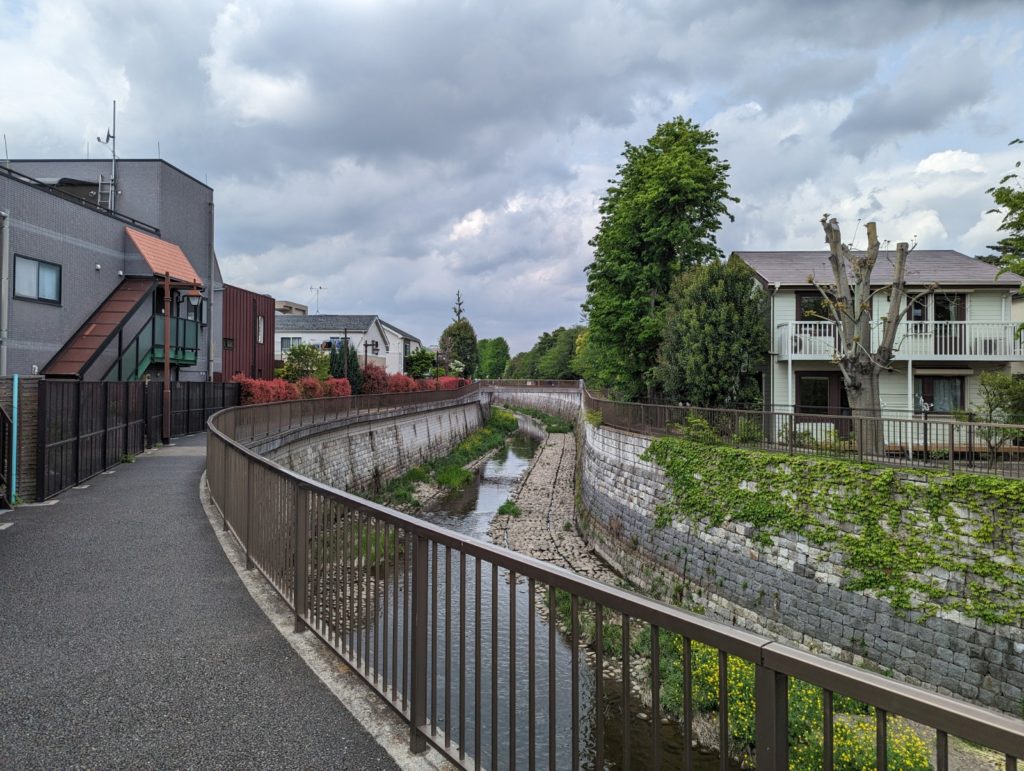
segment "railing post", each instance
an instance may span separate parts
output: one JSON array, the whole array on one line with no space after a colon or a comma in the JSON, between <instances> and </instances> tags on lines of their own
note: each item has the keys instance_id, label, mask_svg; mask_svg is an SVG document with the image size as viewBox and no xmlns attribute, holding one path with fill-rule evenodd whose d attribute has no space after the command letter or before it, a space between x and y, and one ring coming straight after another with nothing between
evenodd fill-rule
<instances>
[{"instance_id":1,"label":"railing post","mask_svg":"<svg viewBox=\"0 0 1024 771\"><path fill-rule=\"evenodd\" d=\"M426 750L426 740L424 731L426 727L427 675L427 659L428 573L428 540L417 533L414 538L411 597L412 602L411 615L412 637L410 713L410 752L420 753Z\"/></svg>"},{"instance_id":2,"label":"railing post","mask_svg":"<svg viewBox=\"0 0 1024 771\"><path fill-rule=\"evenodd\" d=\"M755 665L755 730L756 768L761 769L781 770L789 768L788 749L788 680L787 676L762 665Z\"/></svg>"},{"instance_id":3,"label":"railing post","mask_svg":"<svg viewBox=\"0 0 1024 771\"><path fill-rule=\"evenodd\" d=\"M954 473L954 465L955 433L956 425L952 420L949 424L948 460L949 472Z\"/></svg>"},{"instance_id":4,"label":"railing post","mask_svg":"<svg viewBox=\"0 0 1024 771\"><path fill-rule=\"evenodd\" d=\"M306 492L301 484L296 483L293 500L294 518L294 600L295 622L294 631L298 633L306 631L307 627L304 620L304 616L307 610L307 562L308 552Z\"/></svg>"},{"instance_id":5,"label":"railing post","mask_svg":"<svg viewBox=\"0 0 1024 771\"><path fill-rule=\"evenodd\" d=\"M788 450L790 454L794 454L795 436L795 412L790 412L789 417L788 444Z\"/></svg>"},{"instance_id":6,"label":"railing post","mask_svg":"<svg viewBox=\"0 0 1024 771\"><path fill-rule=\"evenodd\" d=\"M254 463L247 457L245 458L246 468L246 487L247 485L245 524L245 538L244 547L246 562L246 569L251 570L255 567L251 556L251 550L250 546L252 538L252 516L254 501L254 484L253 475Z\"/></svg>"}]
</instances>

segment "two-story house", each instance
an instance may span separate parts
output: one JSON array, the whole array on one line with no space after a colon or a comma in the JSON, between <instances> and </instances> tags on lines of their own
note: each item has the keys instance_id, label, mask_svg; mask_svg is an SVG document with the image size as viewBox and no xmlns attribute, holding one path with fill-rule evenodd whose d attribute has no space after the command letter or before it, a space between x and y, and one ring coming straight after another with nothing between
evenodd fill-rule
<instances>
[{"instance_id":1,"label":"two-story house","mask_svg":"<svg viewBox=\"0 0 1024 771\"><path fill-rule=\"evenodd\" d=\"M67 160L12 161L0 170L0 259L4 281L0 298L0 374L32 374L88 380L162 378L165 350L170 359L172 379L206 380L218 369L221 311L218 296L223 286L213 248L213 189L162 160L118 160L116 184L111 184L109 161Z\"/></svg>"},{"instance_id":2,"label":"two-story house","mask_svg":"<svg viewBox=\"0 0 1024 771\"><path fill-rule=\"evenodd\" d=\"M896 332L893 368L881 374L880 386L883 415L901 416L968 411L979 401L978 386L981 372L995 369L1010 372L1013 364L1024 361L1024 344L1019 329L1020 288L1024 279L1008 272L998 276L998 268L952 250L915 250L910 253L906 271L907 291L913 295L934 285L936 289L911 306ZM836 358L836 329L822 305L822 294L810 281L825 285L833 283L827 252L741 252L734 253L751 267L770 297L771 352L764 384L764 402L777 410L814 414L841 415L850 413ZM889 297L884 288L892 282L892 263L881 254L871 277L879 291L873 297L872 317L878 319L889 310ZM876 322L870 344L876 347L881 325Z\"/></svg>"},{"instance_id":3,"label":"two-story house","mask_svg":"<svg viewBox=\"0 0 1024 771\"><path fill-rule=\"evenodd\" d=\"M360 362L374 364L383 368L390 373L401 373L404 369L404 356L422 346L418 339L373 315L342 315L322 314L306 315L278 314L275 319L276 357L282 363L292 345L311 344L324 350L342 346L347 338L359 355Z\"/></svg>"}]
</instances>

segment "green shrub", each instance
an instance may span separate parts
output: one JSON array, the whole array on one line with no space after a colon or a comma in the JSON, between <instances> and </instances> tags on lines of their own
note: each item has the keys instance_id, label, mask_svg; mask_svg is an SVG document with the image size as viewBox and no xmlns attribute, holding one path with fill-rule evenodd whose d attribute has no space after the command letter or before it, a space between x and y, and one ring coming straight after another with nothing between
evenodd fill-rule
<instances>
[{"instance_id":1,"label":"green shrub","mask_svg":"<svg viewBox=\"0 0 1024 771\"><path fill-rule=\"evenodd\" d=\"M763 440L764 436L760 419L756 418L741 418L738 422L736 431L733 437L734 441L740 444L760 444Z\"/></svg>"},{"instance_id":2,"label":"green shrub","mask_svg":"<svg viewBox=\"0 0 1024 771\"><path fill-rule=\"evenodd\" d=\"M595 427L600 427L603 423L603 414L598 410L587 410L585 413L585 418L588 423Z\"/></svg>"},{"instance_id":3,"label":"green shrub","mask_svg":"<svg viewBox=\"0 0 1024 771\"><path fill-rule=\"evenodd\" d=\"M531 408L516 406L513 409L517 412L527 415L536 419L543 423L546 431L553 434L560 433L570 433L574 430L572 424L562 418Z\"/></svg>"},{"instance_id":4,"label":"green shrub","mask_svg":"<svg viewBox=\"0 0 1024 771\"><path fill-rule=\"evenodd\" d=\"M521 515L522 511L520 507L513 501L510 499L502 503L497 510L497 515L504 516L517 517Z\"/></svg>"}]
</instances>

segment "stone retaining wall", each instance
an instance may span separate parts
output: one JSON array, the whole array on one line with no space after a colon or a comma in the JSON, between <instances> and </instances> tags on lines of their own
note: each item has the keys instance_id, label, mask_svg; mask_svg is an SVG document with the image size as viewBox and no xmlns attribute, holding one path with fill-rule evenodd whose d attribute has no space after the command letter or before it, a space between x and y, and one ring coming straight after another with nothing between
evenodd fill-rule
<instances>
[{"instance_id":1,"label":"stone retaining wall","mask_svg":"<svg viewBox=\"0 0 1024 771\"><path fill-rule=\"evenodd\" d=\"M370 416L330 431L302 438L266 452L266 457L286 467L340 489L351 490L374 490L408 470L428 460L446 455L464 438L483 424L484 411L478 401L467 404L385 418Z\"/></svg>"},{"instance_id":2,"label":"stone retaining wall","mask_svg":"<svg viewBox=\"0 0 1024 771\"><path fill-rule=\"evenodd\" d=\"M662 469L639 458L651 441L649 437L581 422L580 517L584 531L597 551L640 587L677 602L694 602L710 616L848 662L890 673L895 677L1019 716L1024 708L1024 631L1006 626L993 626L971 618L907 618L883 599L841 588L839 557L831 557L795 534L774 540L769 548L752 540L750 526L734 523L704 529L681 517L661 529L654 526L657 505L668 502L671 494Z\"/></svg>"},{"instance_id":3,"label":"stone retaining wall","mask_svg":"<svg viewBox=\"0 0 1024 771\"><path fill-rule=\"evenodd\" d=\"M491 403L499 405L504 404L535 409L562 418L571 422L575 422L579 416L581 404L581 391L566 389L536 390L525 391L504 387L495 387L490 392Z\"/></svg>"}]
</instances>

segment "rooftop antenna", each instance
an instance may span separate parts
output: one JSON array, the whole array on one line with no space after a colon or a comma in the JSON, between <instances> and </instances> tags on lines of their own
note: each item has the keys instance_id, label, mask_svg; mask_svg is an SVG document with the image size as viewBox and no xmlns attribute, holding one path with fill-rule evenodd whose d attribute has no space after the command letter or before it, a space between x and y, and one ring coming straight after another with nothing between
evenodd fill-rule
<instances>
[{"instance_id":1,"label":"rooftop antenna","mask_svg":"<svg viewBox=\"0 0 1024 771\"><path fill-rule=\"evenodd\" d=\"M320 286L315 287L311 286L309 291L316 294L316 301L315 306L316 310L316 314L319 315L319 295L322 290L324 290L324 287Z\"/></svg>"},{"instance_id":2,"label":"rooftop antenna","mask_svg":"<svg viewBox=\"0 0 1024 771\"><path fill-rule=\"evenodd\" d=\"M4 151L7 169L11 168L10 167L10 161L8 149L6 133L4 133L3 136L4 147Z\"/></svg>"},{"instance_id":3,"label":"rooftop antenna","mask_svg":"<svg viewBox=\"0 0 1024 771\"><path fill-rule=\"evenodd\" d=\"M113 102L112 127L106 132L106 138L97 137L97 142L110 146L112 155L111 168L109 200L109 210L114 212L116 203L116 128L116 99Z\"/></svg>"},{"instance_id":4,"label":"rooftop antenna","mask_svg":"<svg viewBox=\"0 0 1024 771\"><path fill-rule=\"evenodd\" d=\"M157 154L158 160L162 158L160 142L161 141L157 140L157 150L158 150Z\"/></svg>"}]
</instances>

